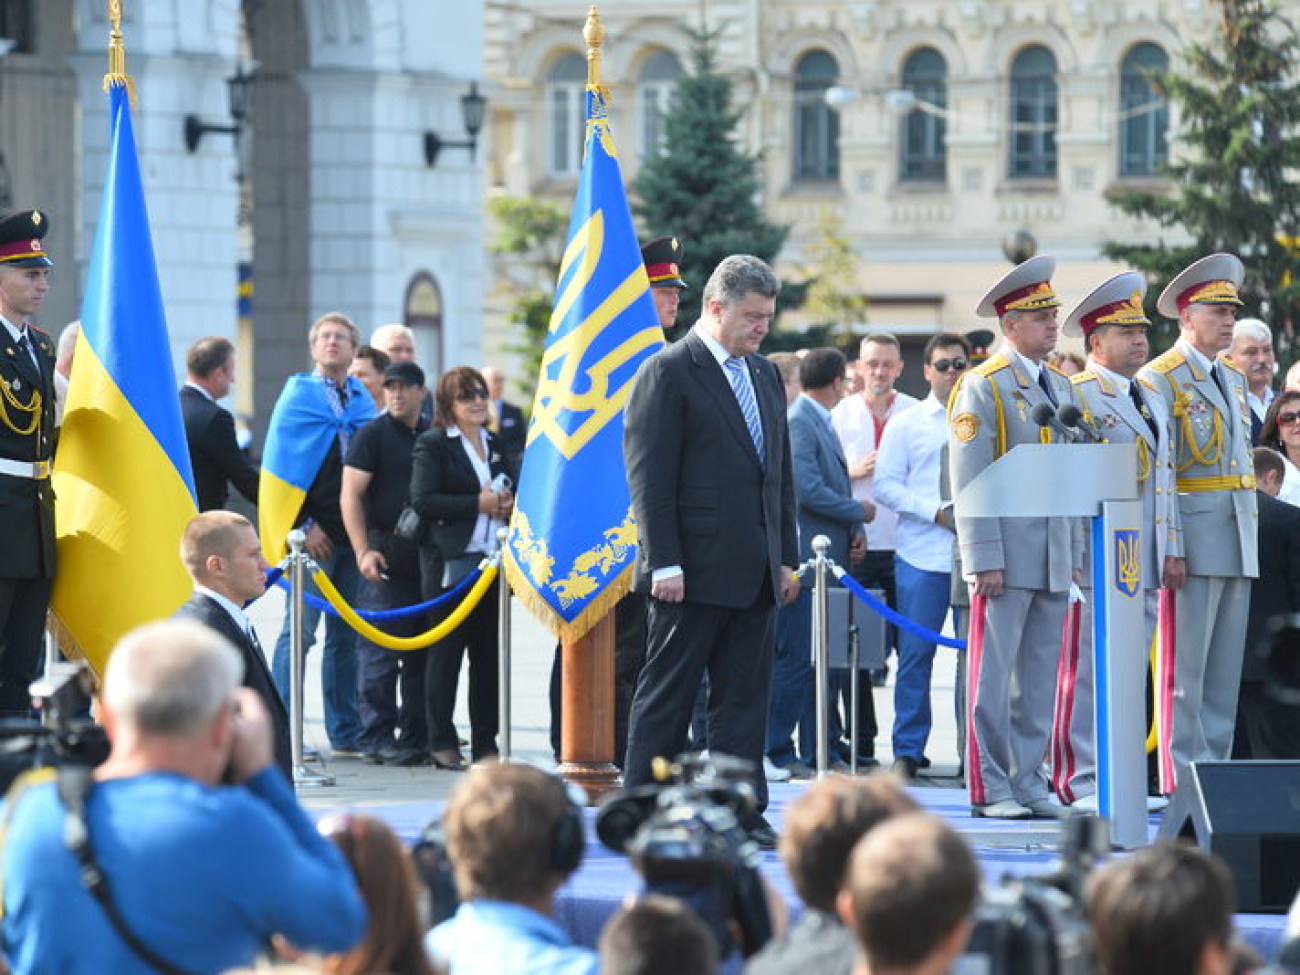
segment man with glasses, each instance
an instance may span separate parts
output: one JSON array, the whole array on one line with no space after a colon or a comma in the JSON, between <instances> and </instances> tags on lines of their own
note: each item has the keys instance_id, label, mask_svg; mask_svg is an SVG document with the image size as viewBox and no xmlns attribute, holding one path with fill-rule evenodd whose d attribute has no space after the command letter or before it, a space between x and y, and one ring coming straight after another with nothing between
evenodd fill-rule
<instances>
[{"instance_id":1,"label":"man with glasses","mask_svg":"<svg viewBox=\"0 0 1300 975\"><path fill-rule=\"evenodd\" d=\"M1148 647L1157 623L1158 591L1162 586L1176 591L1182 584L1186 570L1170 443L1170 410L1160 394L1134 378L1148 356L1148 320L1144 312L1145 278L1136 272L1124 272L1101 284L1070 313L1062 329L1066 335L1084 337L1090 355L1086 369L1071 379L1086 418L1111 443L1134 445L1137 458L1138 496L1142 502L1141 569L1145 616L1143 648ZM1053 737L1053 786L1061 801L1089 813L1097 810L1093 710L1094 681L1091 572L1086 554L1084 573L1085 600L1080 617L1077 645L1064 647L1060 661L1058 698Z\"/></svg>"},{"instance_id":2,"label":"man with glasses","mask_svg":"<svg viewBox=\"0 0 1300 975\"><path fill-rule=\"evenodd\" d=\"M1199 260L1173 279L1159 298L1158 311L1180 322L1181 335L1174 347L1145 366L1138 377L1153 386L1173 406L1172 449L1186 560L1186 581L1177 598L1174 707L1170 746L1177 784L1192 761L1228 759L1231 750L1250 596L1250 580L1258 575L1255 478L1252 465L1246 379L1235 363L1216 357L1232 343L1244 267L1235 255L1220 253Z\"/></svg>"},{"instance_id":3,"label":"man with glasses","mask_svg":"<svg viewBox=\"0 0 1300 975\"><path fill-rule=\"evenodd\" d=\"M925 400L893 421L882 436L875 467L873 493L878 506L886 506L898 514L894 572L898 587L898 610L907 618L932 631L939 631L948 612L954 535L952 504L941 500L941 454L948 441L947 406L950 394L969 362L969 348L964 337L943 332L932 337L925 346L923 372L932 392ZM893 770L905 779L912 779L926 763L925 749L931 727L930 688L935 643L903 630L898 639L899 662L895 688L895 718L892 743L894 759Z\"/></svg>"},{"instance_id":4,"label":"man with glasses","mask_svg":"<svg viewBox=\"0 0 1300 975\"><path fill-rule=\"evenodd\" d=\"M1049 743L1059 648L1070 585L1080 579L1083 537L1079 518L977 517L958 515L957 528L964 571L973 582L972 597L984 597L984 639L968 651L970 698L968 705L967 782L974 816L1009 819L1054 818L1064 813L1039 771ZM1018 444L1051 443L1056 436L1034 418L1043 406L1056 410L1075 399L1069 379L1043 362L1056 345L1058 299L1049 283L1055 260L1040 255L1016 267L992 288L977 308L978 316L998 317L1006 343L1000 352L964 374L953 392L950 414L951 478L954 498L985 469ZM972 598L972 615L980 612Z\"/></svg>"}]
</instances>

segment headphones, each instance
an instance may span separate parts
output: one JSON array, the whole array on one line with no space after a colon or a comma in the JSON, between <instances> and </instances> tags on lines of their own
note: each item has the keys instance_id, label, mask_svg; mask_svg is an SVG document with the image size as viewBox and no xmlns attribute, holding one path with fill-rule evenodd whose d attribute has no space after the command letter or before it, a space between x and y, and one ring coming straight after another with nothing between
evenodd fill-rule
<instances>
[{"instance_id":1,"label":"headphones","mask_svg":"<svg viewBox=\"0 0 1300 975\"><path fill-rule=\"evenodd\" d=\"M551 865L565 877L575 872L582 863L586 843L584 810L587 800L586 793L579 786L556 777L556 781L561 785L567 800L567 808L556 826L551 846Z\"/></svg>"}]
</instances>

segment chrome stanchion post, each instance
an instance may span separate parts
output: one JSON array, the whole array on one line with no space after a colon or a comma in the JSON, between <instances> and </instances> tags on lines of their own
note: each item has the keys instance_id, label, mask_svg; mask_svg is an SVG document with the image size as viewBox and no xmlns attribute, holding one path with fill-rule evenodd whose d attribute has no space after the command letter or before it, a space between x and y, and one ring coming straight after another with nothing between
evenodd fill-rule
<instances>
[{"instance_id":1,"label":"chrome stanchion post","mask_svg":"<svg viewBox=\"0 0 1300 975\"><path fill-rule=\"evenodd\" d=\"M511 637L511 592L503 570L503 554L509 531L506 526L497 531L498 549L498 571L497 584L499 588L498 615L499 643L499 735L498 742L500 763L510 763L512 746L511 733L511 662L512 658Z\"/></svg>"},{"instance_id":2,"label":"chrome stanchion post","mask_svg":"<svg viewBox=\"0 0 1300 975\"><path fill-rule=\"evenodd\" d=\"M827 776L830 764L829 749L829 655L827 639L829 607L826 576L828 564L827 555L830 549L831 542L825 535L818 535L811 541L814 554L814 580L812 626L812 647L814 668L817 742L816 751L817 774L819 778Z\"/></svg>"},{"instance_id":3,"label":"chrome stanchion post","mask_svg":"<svg viewBox=\"0 0 1300 975\"><path fill-rule=\"evenodd\" d=\"M856 624L849 627L849 668L850 690L850 774L856 776L858 769L859 711L860 683L860 652L861 630Z\"/></svg>"},{"instance_id":4,"label":"chrome stanchion post","mask_svg":"<svg viewBox=\"0 0 1300 975\"><path fill-rule=\"evenodd\" d=\"M291 590L289 602L290 622L290 704L291 759L293 767L293 782L296 787L318 787L334 785L334 778L326 773L309 770L304 763L303 748L305 643L304 605L306 578L306 564L309 557L304 548L306 535L299 529L293 529L287 538L290 549L290 572Z\"/></svg>"}]
</instances>

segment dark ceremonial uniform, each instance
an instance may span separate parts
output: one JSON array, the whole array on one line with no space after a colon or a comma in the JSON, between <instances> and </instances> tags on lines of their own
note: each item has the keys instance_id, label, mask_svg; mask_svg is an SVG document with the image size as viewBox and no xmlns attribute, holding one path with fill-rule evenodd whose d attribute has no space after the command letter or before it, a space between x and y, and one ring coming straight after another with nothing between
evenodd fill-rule
<instances>
[{"instance_id":1,"label":"dark ceremonial uniform","mask_svg":"<svg viewBox=\"0 0 1300 975\"><path fill-rule=\"evenodd\" d=\"M41 656L42 639L55 568L54 497L49 476L55 435L54 345L50 338L14 313L5 315L10 284L21 290L19 275L40 272L53 265L40 243L49 226L44 214L33 209L0 218L0 274L9 279L0 293L0 537L5 541L0 547L0 717L27 714L30 708L28 686L36 676Z\"/></svg>"}]
</instances>

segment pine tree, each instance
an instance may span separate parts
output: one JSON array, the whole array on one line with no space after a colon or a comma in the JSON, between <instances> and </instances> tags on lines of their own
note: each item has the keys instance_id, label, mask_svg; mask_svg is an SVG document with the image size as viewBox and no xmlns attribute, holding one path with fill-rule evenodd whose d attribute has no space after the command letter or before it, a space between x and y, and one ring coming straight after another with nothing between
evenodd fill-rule
<instances>
[{"instance_id":1,"label":"pine tree","mask_svg":"<svg viewBox=\"0 0 1300 975\"><path fill-rule=\"evenodd\" d=\"M1290 332L1300 314L1300 263L1293 248L1300 242L1300 86L1295 82L1299 50L1295 27L1279 15L1275 0L1216 0L1220 13L1218 31L1208 43L1190 45L1178 59L1186 70L1164 72L1152 78L1156 90L1181 110L1177 157L1164 169L1172 187L1166 192L1125 192L1114 195L1111 202L1124 213L1152 220L1162 228L1175 229L1193 238L1190 244L1111 242L1102 247L1105 255L1148 273L1154 283L1147 296L1150 305L1171 278L1193 260L1216 251L1236 252L1247 266L1243 313L1268 317L1279 331Z\"/></svg>"},{"instance_id":2,"label":"pine tree","mask_svg":"<svg viewBox=\"0 0 1300 975\"><path fill-rule=\"evenodd\" d=\"M665 120L665 151L644 161L634 184L640 202L633 208L648 237L672 235L683 241L682 275L691 287L683 295L678 324L691 323L699 315L701 288L719 262L732 253L749 253L773 264L789 229L764 220L757 201L760 183L757 158L740 150L735 130L741 117L731 107L732 83L715 70L714 33L696 33L694 51L694 71L679 80L671 109ZM781 295L788 307L792 290L787 283Z\"/></svg>"}]
</instances>

